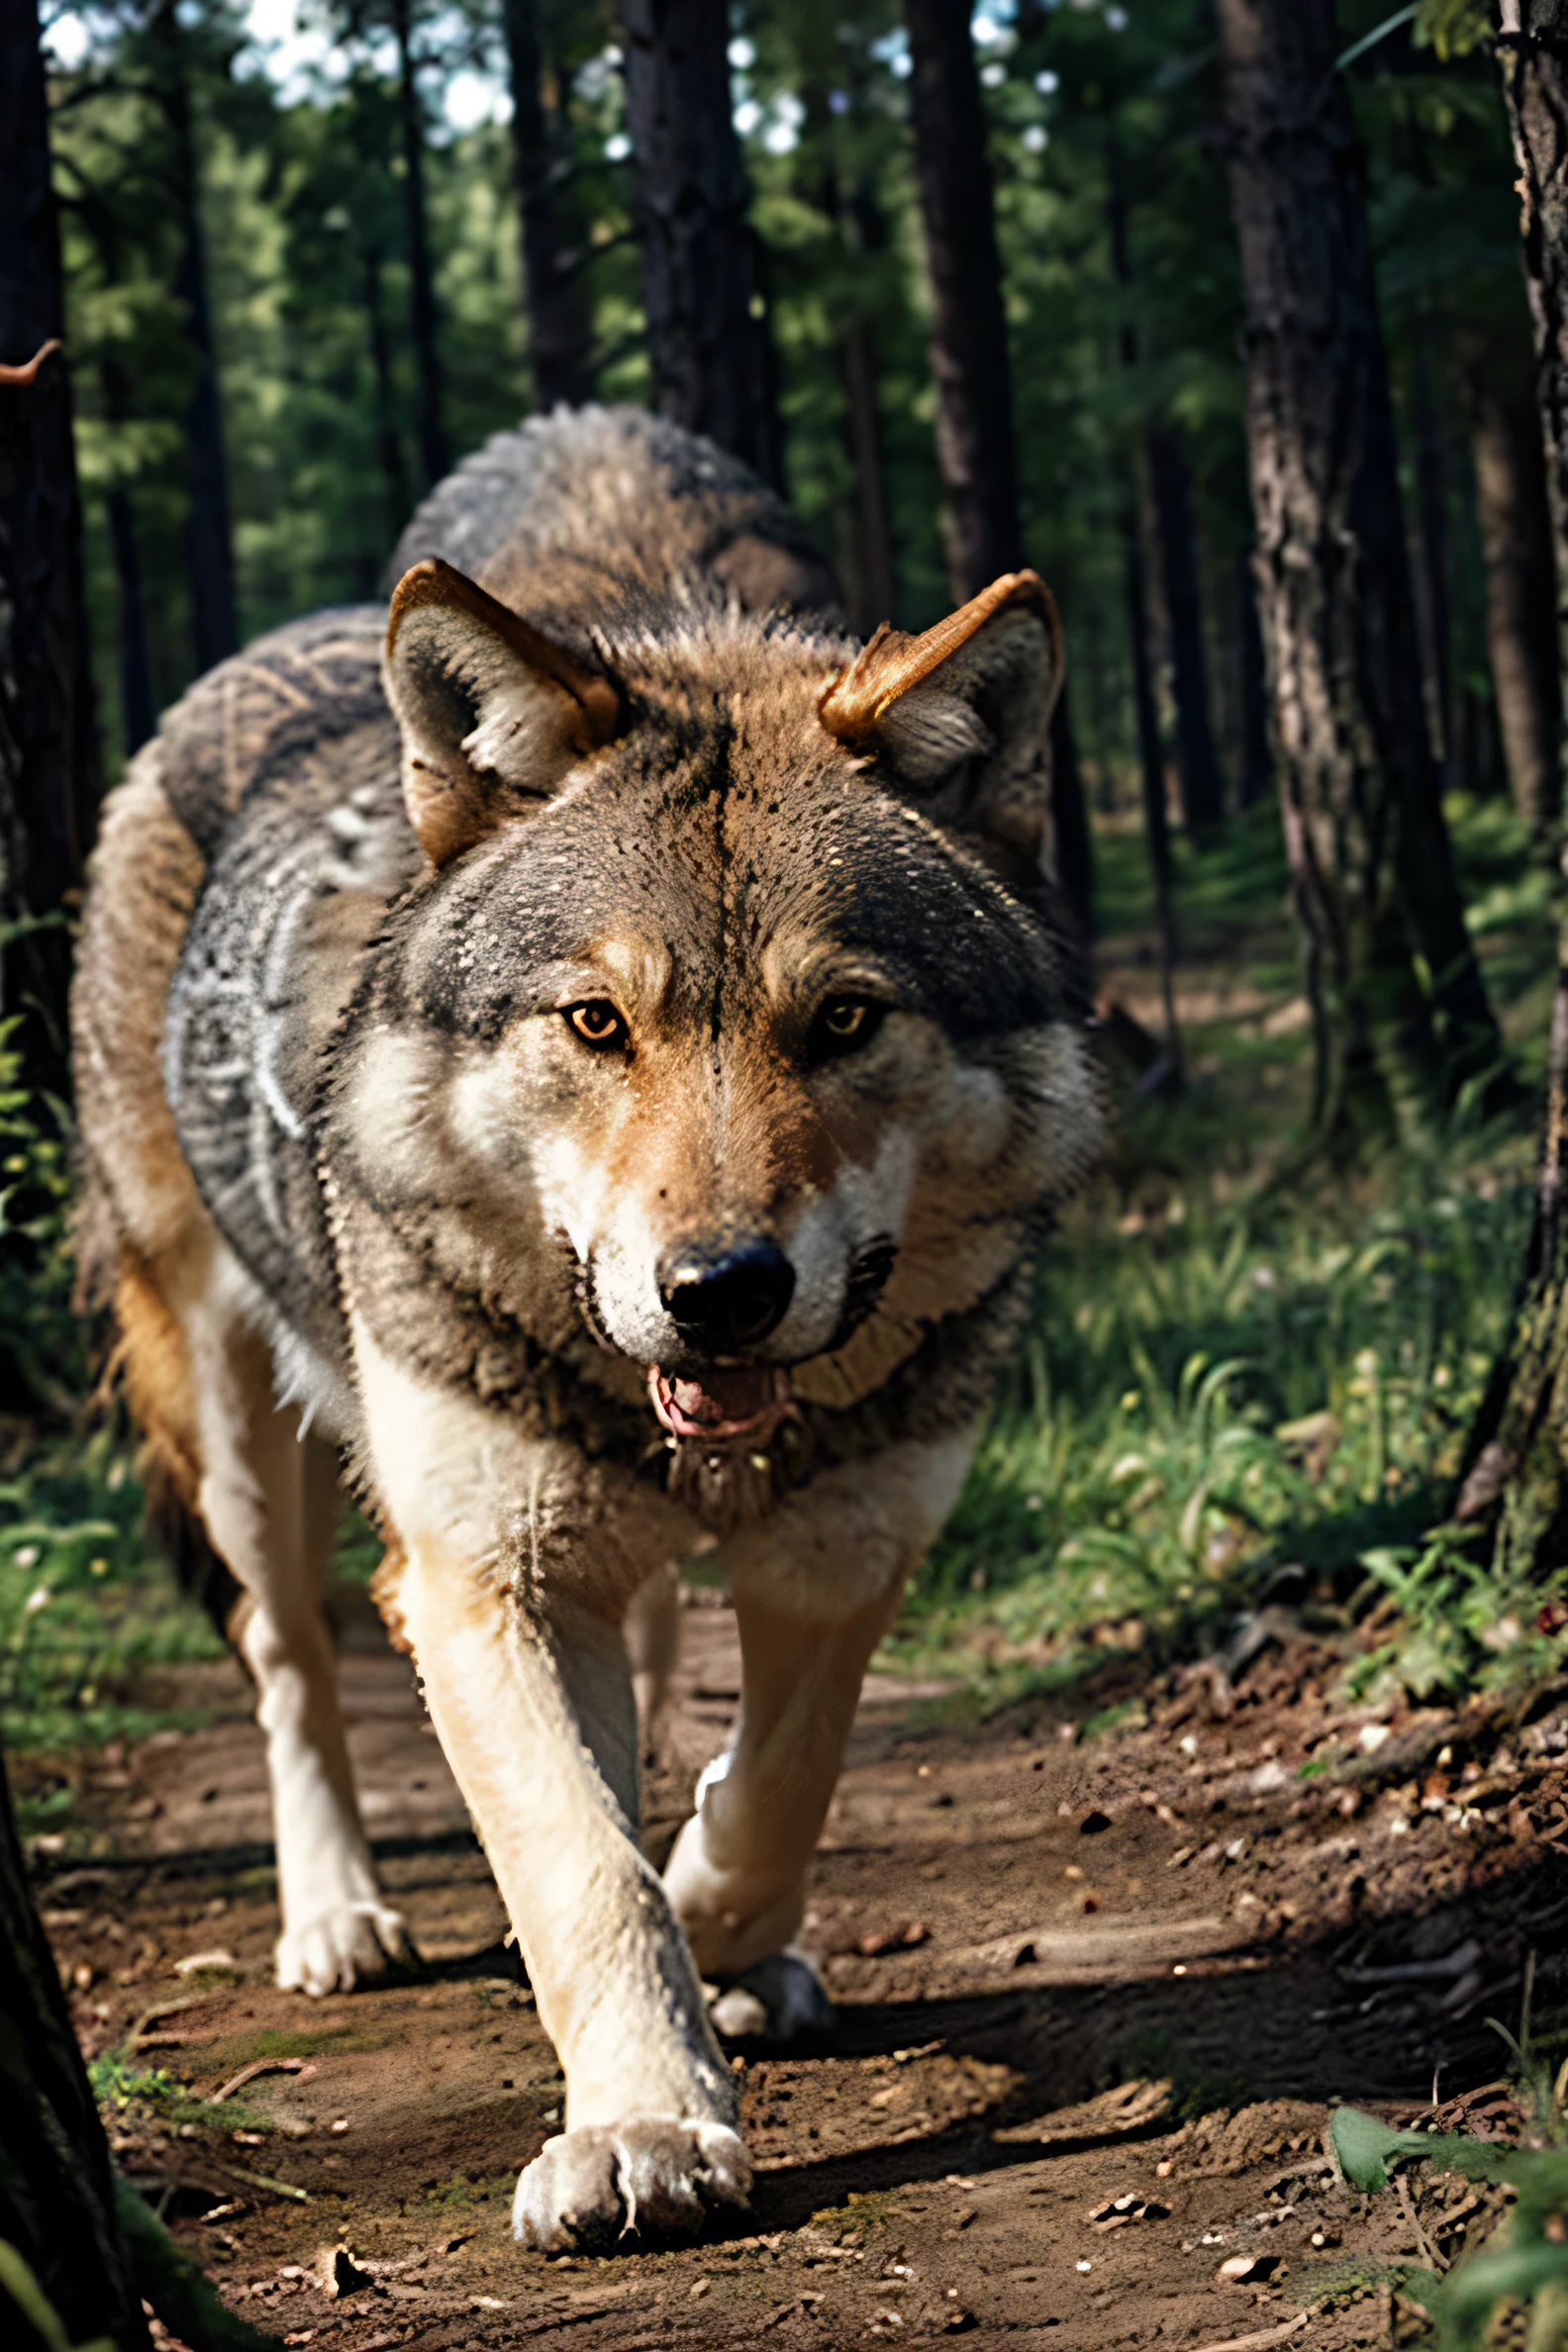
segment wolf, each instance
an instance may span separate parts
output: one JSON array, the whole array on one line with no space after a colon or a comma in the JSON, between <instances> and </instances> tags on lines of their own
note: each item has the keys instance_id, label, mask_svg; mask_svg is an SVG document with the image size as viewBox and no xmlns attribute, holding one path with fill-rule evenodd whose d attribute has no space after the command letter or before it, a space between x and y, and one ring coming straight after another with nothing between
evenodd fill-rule
<instances>
[{"instance_id":1,"label":"wolf","mask_svg":"<svg viewBox=\"0 0 1568 2352\"><path fill-rule=\"evenodd\" d=\"M124 1378L162 1519L217 1592L257 1693L275 1806L282 1986L346 1990L407 1949L405 1924L380 1892L350 1781L323 1598L345 1478L386 1546L375 1585L484 1843L567 2083L564 2125L520 2175L514 2228L534 2248L609 2247L629 2231L690 2234L749 2194L735 2085L708 2011L717 1985L779 2032L822 2022L826 1996L793 1938L864 1670L963 1483L990 1393L1027 1307L1041 1233L1098 1149L1102 1113L1072 946L1048 879L1048 723L1062 673L1057 612L1034 573L1010 574L930 632L851 641L831 611L831 584L781 500L711 444L635 410L584 409L502 434L429 498L400 544L391 606L328 611L276 631L194 685L107 802L82 921L72 1019L83 1175L78 1240L86 1289L112 1300ZM744 1668L739 1719L659 1878L638 1849L638 1728L623 1622L681 1559L714 1542L733 1589Z\"/></svg>"}]
</instances>

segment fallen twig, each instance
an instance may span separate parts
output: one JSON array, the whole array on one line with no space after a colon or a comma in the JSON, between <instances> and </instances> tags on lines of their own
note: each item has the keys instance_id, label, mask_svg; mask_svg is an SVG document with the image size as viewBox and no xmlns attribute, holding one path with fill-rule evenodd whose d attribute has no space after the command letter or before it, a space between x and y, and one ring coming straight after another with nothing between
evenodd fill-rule
<instances>
[{"instance_id":1,"label":"fallen twig","mask_svg":"<svg viewBox=\"0 0 1568 2352\"><path fill-rule=\"evenodd\" d=\"M1310 2316L1308 2310L1300 2310L1288 2321L1272 2328L1242 2336L1220 2340L1197 2348L1197 2352L1264 2352L1264 2348L1284 2342L1306 2324Z\"/></svg>"},{"instance_id":2,"label":"fallen twig","mask_svg":"<svg viewBox=\"0 0 1568 2352\"><path fill-rule=\"evenodd\" d=\"M260 2076L271 2073L287 2073L306 2081L317 2073L317 2063L296 2057L280 2057L253 2061L240 2070L209 2098L208 2105L221 2104L245 2084Z\"/></svg>"}]
</instances>

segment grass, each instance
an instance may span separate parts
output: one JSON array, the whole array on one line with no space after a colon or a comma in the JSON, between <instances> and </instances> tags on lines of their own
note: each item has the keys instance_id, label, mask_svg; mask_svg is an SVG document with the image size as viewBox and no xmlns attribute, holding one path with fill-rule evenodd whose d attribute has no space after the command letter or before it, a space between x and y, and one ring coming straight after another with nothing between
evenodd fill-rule
<instances>
[{"instance_id":1,"label":"grass","mask_svg":"<svg viewBox=\"0 0 1568 2352\"><path fill-rule=\"evenodd\" d=\"M1517 1151L1499 1168L1485 1160L1411 1168L1282 1211L1218 1202L1203 1184L1168 1192L1156 1212L1103 1198L1079 1210L1046 1254L1035 1321L1023 1363L998 1407L967 1489L889 1644L890 1658L925 1668L974 1656L1001 1692L1025 1670L1059 1680L1111 1647L1174 1650L1212 1639L1288 1569L1331 1611L1393 1594L1407 1626L1392 1660L1420 1694L1547 1666L1555 1651L1533 1628L1542 1594L1504 1593L1454 1539L1427 1536L1445 1511L1465 1435L1507 1322L1509 1289L1529 1214L1525 1164Z\"/></svg>"}]
</instances>

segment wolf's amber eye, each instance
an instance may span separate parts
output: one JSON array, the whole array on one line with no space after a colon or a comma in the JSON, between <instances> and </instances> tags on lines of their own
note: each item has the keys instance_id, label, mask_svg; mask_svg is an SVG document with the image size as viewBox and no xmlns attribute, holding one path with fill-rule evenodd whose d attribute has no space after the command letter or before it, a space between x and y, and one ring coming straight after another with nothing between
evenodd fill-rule
<instances>
[{"instance_id":1,"label":"wolf's amber eye","mask_svg":"<svg viewBox=\"0 0 1568 2352\"><path fill-rule=\"evenodd\" d=\"M584 1002L565 1009L565 1018L578 1036L593 1048L600 1050L624 1049L629 1039L627 1025L615 1005L608 1000L598 999Z\"/></svg>"},{"instance_id":2,"label":"wolf's amber eye","mask_svg":"<svg viewBox=\"0 0 1568 2352\"><path fill-rule=\"evenodd\" d=\"M872 1001L858 996L842 996L828 1000L819 1010L813 1022L810 1042L812 1057L819 1060L844 1055L868 1044L882 1024L886 1008Z\"/></svg>"}]
</instances>

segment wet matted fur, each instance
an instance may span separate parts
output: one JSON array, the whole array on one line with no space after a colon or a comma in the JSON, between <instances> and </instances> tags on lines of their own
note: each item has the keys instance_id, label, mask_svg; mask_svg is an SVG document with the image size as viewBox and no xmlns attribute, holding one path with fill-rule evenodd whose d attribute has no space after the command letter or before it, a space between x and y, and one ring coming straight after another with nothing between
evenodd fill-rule
<instances>
[{"instance_id":1,"label":"wet matted fur","mask_svg":"<svg viewBox=\"0 0 1568 2352\"><path fill-rule=\"evenodd\" d=\"M256 1679L276 1802L283 1982L320 1993L381 1967L404 1931L379 1895L347 1769L322 1602L343 1469L387 1538L376 1596L417 1660L434 1720L488 1850L567 2079L567 2124L519 2181L518 2234L542 2247L610 2242L627 2227L684 2230L746 2194L747 2166L702 1982L731 1986L729 2012L784 2031L823 2019L825 1997L791 1942L864 1666L959 1489L1049 1214L1097 1149L1101 1122L1073 970L1047 876L1047 726L1061 667L1054 609L1033 574L1013 575L925 637L842 636L826 576L780 502L712 446L635 412L584 410L499 437L431 497L398 550L393 608L328 612L270 635L191 689L109 803L85 916L74 1004L87 1275L115 1301L130 1392L168 1508L244 1596L230 1625ZM717 1537L734 1588L745 1668L740 1719L660 1881L636 1846L637 1730L623 1623L631 1611L647 1685L667 1648L670 1564Z\"/></svg>"}]
</instances>

